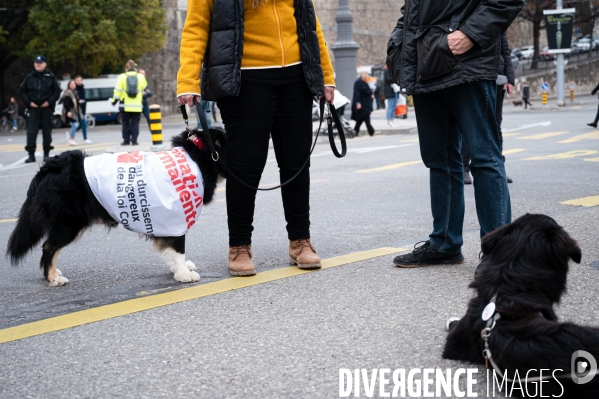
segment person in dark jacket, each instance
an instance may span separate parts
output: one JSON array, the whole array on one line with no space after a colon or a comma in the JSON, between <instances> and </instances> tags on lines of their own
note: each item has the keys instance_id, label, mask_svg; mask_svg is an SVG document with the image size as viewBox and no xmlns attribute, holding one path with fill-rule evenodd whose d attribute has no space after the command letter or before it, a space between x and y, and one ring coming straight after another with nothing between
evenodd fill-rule
<instances>
[{"instance_id":1,"label":"person in dark jacket","mask_svg":"<svg viewBox=\"0 0 599 399\"><path fill-rule=\"evenodd\" d=\"M43 141L44 161L49 157L49 153L54 147L51 146L52 140L52 125L51 121L55 105L60 96L61 89L56 78L47 68L45 56L39 55L34 58L34 70L26 76L20 87L20 97L28 109L29 116L27 122L27 144L25 148L29 155L25 163L31 163L36 161L35 156L36 142L39 128L41 124L43 136Z\"/></svg>"},{"instance_id":2,"label":"person in dark jacket","mask_svg":"<svg viewBox=\"0 0 599 399\"><path fill-rule=\"evenodd\" d=\"M397 105L397 94L393 88L393 80L391 74L388 69L387 64L384 67L384 74L385 80L384 89L384 93L386 105L386 115L387 123L390 127L394 127L394 123L395 112Z\"/></svg>"},{"instance_id":3,"label":"person in dark jacket","mask_svg":"<svg viewBox=\"0 0 599 399\"><path fill-rule=\"evenodd\" d=\"M481 237L511 221L511 207L495 112L500 37L523 8L524 0L456 0L450 1L412 0L401 9L404 16L400 18L389 40L387 63L394 79L404 93L413 95L422 160L430 172L430 191L433 228L428 240L408 254L395 257L393 262L400 267L415 267L433 265L462 263L464 258L461 252L465 203L464 198L464 176L460 148L462 139L472 157L471 168L474 179L475 196ZM477 269L486 261L487 257L484 253Z\"/></svg>"},{"instance_id":4,"label":"person in dark jacket","mask_svg":"<svg viewBox=\"0 0 599 399\"><path fill-rule=\"evenodd\" d=\"M373 93L367 81L369 74L365 72L360 74L360 77L355 81L353 92L351 120L357 121L354 128L356 137L358 136L361 125L365 123L370 136L374 135L375 131L370 122L370 115L373 110Z\"/></svg>"},{"instance_id":5,"label":"person in dark jacket","mask_svg":"<svg viewBox=\"0 0 599 399\"><path fill-rule=\"evenodd\" d=\"M18 115L19 107L14 97L11 97L8 104L7 108L2 111L3 113L7 113L8 117L12 122L12 130L16 132L18 125L17 121Z\"/></svg>"},{"instance_id":6,"label":"person in dark jacket","mask_svg":"<svg viewBox=\"0 0 599 399\"><path fill-rule=\"evenodd\" d=\"M83 135L84 143L91 144L92 142L87 136L86 106L87 104L86 102L85 89L81 75L77 75L75 78L76 88L76 93L78 97L79 101L79 109L81 116L78 126L76 130L77 131L81 130ZM72 138L74 141L74 134Z\"/></svg>"},{"instance_id":7,"label":"person in dark jacket","mask_svg":"<svg viewBox=\"0 0 599 399\"><path fill-rule=\"evenodd\" d=\"M64 124L71 123L70 131L66 133L66 139L68 143L73 146L78 144L74 141L74 137L82 117L80 104L77 92L75 80L70 80L63 94L61 99L63 106L61 119Z\"/></svg>"},{"instance_id":8,"label":"person in dark jacket","mask_svg":"<svg viewBox=\"0 0 599 399\"><path fill-rule=\"evenodd\" d=\"M190 0L181 39L180 66L177 78L177 94L179 104L193 106L203 100L217 102L227 134L229 170L250 188L230 176L226 183L226 199L229 233L229 272L234 276L254 275L256 271L252 258L251 246L256 190L267 160L269 141L271 136L282 182L286 182L297 173L297 178L281 188L281 192L289 242L288 251L290 262L302 269L316 269L321 267L321 261L312 245L310 235L310 182L309 163L302 169L310 154L312 138L312 97L323 97L331 104L334 99L334 73L327 46L311 0L253 0L249 1L227 0Z\"/></svg>"},{"instance_id":9,"label":"person in dark jacket","mask_svg":"<svg viewBox=\"0 0 599 399\"><path fill-rule=\"evenodd\" d=\"M592 127L597 128L599 120L599 107L598 105L598 109L594 122L587 124L587 125ZM594 96L599 90L599 84L597 84L597 86L592 90L591 95L592 96Z\"/></svg>"},{"instance_id":10,"label":"person in dark jacket","mask_svg":"<svg viewBox=\"0 0 599 399\"><path fill-rule=\"evenodd\" d=\"M497 90L495 114L498 126L500 137L500 148L503 152L503 139L501 127L502 121L502 114L504 98L507 92L508 97L512 95L515 83L515 75L513 66L511 60L511 54L507 37L505 33L501 37L501 55L499 59L499 63L497 83ZM470 156L465 145L462 143L461 153L464 166L464 184L473 184L469 174L470 170ZM512 180L508 175L507 182L512 184ZM502 156L504 163L506 158Z\"/></svg>"},{"instance_id":11,"label":"person in dark jacket","mask_svg":"<svg viewBox=\"0 0 599 399\"><path fill-rule=\"evenodd\" d=\"M524 103L524 108L527 109L527 107L529 104L532 109L532 102L531 104L529 100L530 98L530 88L527 82L525 80L522 82L523 90L522 99Z\"/></svg>"},{"instance_id":12,"label":"person in dark jacket","mask_svg":"<svg viewBox=\"0 0 599 399\"><path fill-rule=\"evenodd\" d=\"M149 105L149 100L148 100L153 94L151 90L147 87L146 87L143 92L142 107L142 112L148 124L149 129L151 130L150 112ZM140 68L139 73L142 74L147 79L145 70Z\"/></svg>"}]
</instances>

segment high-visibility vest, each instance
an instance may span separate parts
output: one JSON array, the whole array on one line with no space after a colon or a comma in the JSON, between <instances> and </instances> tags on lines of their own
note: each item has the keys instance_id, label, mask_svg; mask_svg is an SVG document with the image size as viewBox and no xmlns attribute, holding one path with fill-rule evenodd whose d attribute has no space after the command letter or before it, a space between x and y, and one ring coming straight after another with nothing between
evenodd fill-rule
<instances>
[{"instance_id":1,"label":"high-visibility vest","mask_svg":"<svg viewBox=\"0 0 599 399\"><path fill-rule=\"evenodd\" d=\"M113 98L121 101L119 108L127 112L142 112L143 108L142 102L143 100L143 92L147 85L147 79L142 75L135 71L129 71L120 75L114 90ZM132 98L127 95L127 76L137 76L138 87L137 88L138 93L136 97Z\"/></svg>"}]
</instances>

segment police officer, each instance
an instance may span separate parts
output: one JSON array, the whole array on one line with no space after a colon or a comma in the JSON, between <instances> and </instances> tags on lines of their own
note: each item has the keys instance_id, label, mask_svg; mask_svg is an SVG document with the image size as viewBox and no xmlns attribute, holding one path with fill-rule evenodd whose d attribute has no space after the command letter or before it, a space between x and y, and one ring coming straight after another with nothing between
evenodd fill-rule
<instances>
[{"instance_id":1,"label":"police officer","mask_svg":"<svg viewBox=\"0 0 599 399\"><path fill-rule=\"evenodd\" d=\"M114 92L112 104L116 104L119 100L121 103L120 108L122 112L122 133L123 141L120 145L138 145L137 138L138 140L140 119L143 109L143 93L147 86L146 78L136 70L137 64L130 59L125 66L125 72L119 76Z\"/></svg>"},{"instance_id":2,"label":"police officer","mask_svg":"<svg viewBox=\"0 0 599 399\"><path fill-rule=\"evenodd\" d=\"M51 146L52 140L52 117L56 103L60 96L61 90L56 77L47 69L46 58L42 55L37 55L34 59L34 70L29 73L20 86L20 96L22 100L26 105L29 114L27 122L27 144L25 149L29 154L29 158L24 162L31 163L36 161L35 157L36 143L38 131L41 125L43 136L44 161L49 157L49 153L54 147Z\"/></svg>"}]
</instances>

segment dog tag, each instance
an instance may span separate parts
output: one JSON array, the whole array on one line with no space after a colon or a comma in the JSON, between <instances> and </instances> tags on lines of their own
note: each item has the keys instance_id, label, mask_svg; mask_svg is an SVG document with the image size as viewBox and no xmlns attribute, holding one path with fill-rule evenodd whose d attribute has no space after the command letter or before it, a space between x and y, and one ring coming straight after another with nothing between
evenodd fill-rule
<instances>
[{"instance_id":1,"label":"dog tag","mask_svg":"<svg viewBox=\"0 0 599 399\"><path fill-rule=\"evenodd\" d=\"M484 309L482 315L482 319L483 321L487 321L493 316L495 312L496 306L494 302L490 302Z\"/></svg>"}]
</instances>

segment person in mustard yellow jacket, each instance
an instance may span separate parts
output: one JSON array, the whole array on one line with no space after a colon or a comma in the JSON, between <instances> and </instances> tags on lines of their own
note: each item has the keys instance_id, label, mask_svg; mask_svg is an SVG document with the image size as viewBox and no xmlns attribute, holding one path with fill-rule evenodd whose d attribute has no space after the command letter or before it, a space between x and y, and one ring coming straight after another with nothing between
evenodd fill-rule
<instances>
[{"instance_id":1,"label":"person in mustard yellow jacket","mask_svg":"<svg viewBox=\"0 0 599 399\"><path fill-rule=\"evenodd\" d=\"M143 93L147 86L147 82L145 76L137 71L137 65L134 61L129 60L124 68L126 72L120 75L115 86L112 102L114 106L120 100L119 108L122 114L122 133L123 141L120 145L138 145L139 125L141 116L143 109Z\"/></svg>"},{"instance_id":2,"label":"person in mustard yellow jacket","mask_svg":"<svg viewBox=\"0 0 599 399\"><path fill-rule=\"evenodd\" d=\"M228 144L228 168L247 185L257 188L267 159L269 140L271 135L280 172L280 181L285 182L298 172L308 157L312 139L312 99L323 97L332 103L334 95L334 74L326 43L311 0L188 0L188 11L182 35L180 65L177 80L178 103L193 106L195 100L217 101L227 134ZM290 263L302 269L316 269L321 267L321 261L310 241L309 195L310 185L309 164L296 178L281 190L288 235ZM256 191L246 187L233 178L228 178L226 190L229 236L229 271L234 276L248 276L256 273L252 260L251 243Z\"/></svg>"}]
</instances>

